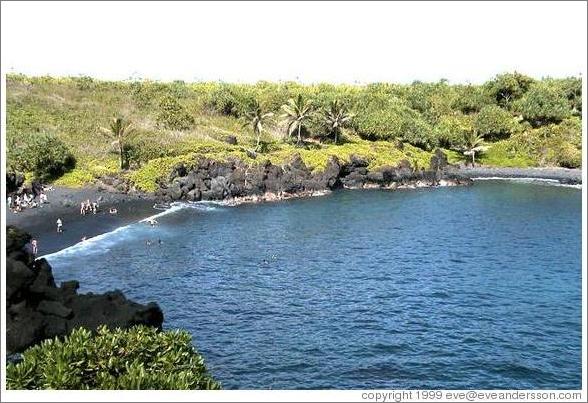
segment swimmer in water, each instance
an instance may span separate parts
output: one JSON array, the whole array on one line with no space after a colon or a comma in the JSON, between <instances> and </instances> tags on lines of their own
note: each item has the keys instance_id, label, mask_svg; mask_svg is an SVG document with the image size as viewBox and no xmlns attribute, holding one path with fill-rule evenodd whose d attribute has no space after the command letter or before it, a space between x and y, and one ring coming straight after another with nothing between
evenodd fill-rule
<instances>
[{"instance_id":1,"label":"swimmer in water","mask_svg":"<svg viewBox=\"0 0 588 403\"><path fill-rule=\"evenodd\" d=\"M152 243L150 239L147 239L146 242L146 246L151 246L151 242Z\"/></svg>"},{"instance_id":2,"label":"swimmer in water","mask_svg":"<svg viewBox=\"0 0 588 403\"><path fill-rule=\"evenodd\" d=\"M159 223L154 219L150 219L149 222L149 224L153 227L157 225Z\"/></svg>"}]
</instances>

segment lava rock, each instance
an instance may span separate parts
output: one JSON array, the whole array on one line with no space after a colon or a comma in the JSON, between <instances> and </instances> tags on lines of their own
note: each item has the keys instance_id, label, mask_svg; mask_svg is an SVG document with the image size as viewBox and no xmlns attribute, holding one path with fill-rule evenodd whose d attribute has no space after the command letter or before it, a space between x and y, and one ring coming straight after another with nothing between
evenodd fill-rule
<instances>
[{"instance_id":1,"label":"lava rock","mask_svg":"<svg viewBox=\"0 0 588 403\"><path fill-rule=\"evenodd\" d=\"M161 328L163 321L163 313L156 303L142 305L126 299L119 290L101 295L87 294L76 294L80 284L76 281L63 282L59 288L55 284L51 267L45 259L35 260L26 248L31 236L15 227L9 226L6 232L7 257L6 262L7 291L6 306L7 317L6 326L6 345L8 354L20 352L30 346L48 338L67 335L75 327L84 327L94 331L102 324L112 328L119 327L124 328L139 324Z\"/></svg>"}]
</instances>

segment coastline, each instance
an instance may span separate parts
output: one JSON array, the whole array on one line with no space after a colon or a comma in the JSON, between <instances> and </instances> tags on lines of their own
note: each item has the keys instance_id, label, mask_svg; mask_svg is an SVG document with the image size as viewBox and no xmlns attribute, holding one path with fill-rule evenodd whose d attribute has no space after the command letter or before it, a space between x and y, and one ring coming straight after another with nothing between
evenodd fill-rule
<instances>
[{"instance_id":1,"label":"coastline","mask_svg":"<svg viewBox=\"0 0 588 403\"><path fill-rule=\"evenodd\" d=\"M117 229L123 226L141 221L162 211L165 207L155 208L158 200L154 195L143 193L116 193L93 187L75 189L71 188L56 187L53 191L48 192L49 203L33 210L29 209L17 214L7 211L6 225L14 225L28 232L39 241L39 256L48 255L72 246L80 242L82 237L92 238ZM343 185L341 189L349 190L378 189L390 191L468 185L461 180L450 179L451 176L468 180L480 178L487 179L510 179L515 178L555 180L563 184L582 184L582 171L578 169L552 168L493 168L487 167L465 168L446 167L444 178L433 184L425 180L415 180L405 183L393 183L386 185L375 183L366 183L356 186ZM257 195L230 197L218 201L227 206L235 206L247 204L269 203L294 199L325 196L333 192L330 188L321 190L306 190L295 192L267 192ZM79 203L85 199L100 200L100 211L96 214L79 215ZM55 226L57 218L64 220L64 233L57 235ZM116 207L119 214L113 215L108 213L109 207Z\"/></svg>"},{"instance_id":2,"label":"coastline","mask_svg":"<svg viewBox=\"0 0 588 403\"><path fill-rule=\"evenodd\" d=\"M446 172L458 174L471 179L478 178L488 178L507 179L511 178L530 179L528 178L537 179L556 180L563 184L582 184L582 169L572 169L555 167L541 168L506 168L484 167L473 167L448 168Z\"/></svg>"}]
</instances>

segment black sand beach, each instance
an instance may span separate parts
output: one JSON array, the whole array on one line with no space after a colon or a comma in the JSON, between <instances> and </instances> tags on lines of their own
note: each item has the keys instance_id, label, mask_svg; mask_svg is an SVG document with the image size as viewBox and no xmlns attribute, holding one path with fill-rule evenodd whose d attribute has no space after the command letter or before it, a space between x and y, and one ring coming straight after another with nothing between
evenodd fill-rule
<instances>
[{"instance_id":1,"label":"black sand beach","mask_svg":"<svg viewBox=\"0 0 588 403\"><path fill-rule=\"evenodd\" d=\"M57 187L47 193L49 203L35 209L26 209L19 213L6 212L6 224L16 226L30 233L38 242L39 256L57 251L78 243L84 236L88 238L102 234L157 213L153 207L155 202L149 197L106 192L91 188L75 189ZM88 199L92 202L99 200L99 211L95 214L80 215L80 203ZM56 222L59 217L63 223L63 232L58 234L56 230ZM108 213L111 207L115 207L118 211L116 215Z\"/></svg>"},{"instance_id":2,"label":"black sand beach","mask_svg":"<svg viewBox=\"0 0 588 403\"><path fill-rule=\"evenodd\" d=\"M532 178L557 180L562 183L567 184L582 184L582 169L572 169L552 167L544 168L503 168L481 167L462 167L452 171L470 178Z\"/></svg>"}]
</instances>

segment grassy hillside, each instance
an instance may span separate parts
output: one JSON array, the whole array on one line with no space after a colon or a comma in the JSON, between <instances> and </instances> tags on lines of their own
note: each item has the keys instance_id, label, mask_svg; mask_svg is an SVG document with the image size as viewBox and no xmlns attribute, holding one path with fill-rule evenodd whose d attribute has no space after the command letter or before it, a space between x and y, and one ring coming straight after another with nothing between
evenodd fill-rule
<instances>
[{"instance_id":1,"label":"grassy hillside","mask_svg":"<svg viewBox=\"0 0 588 403\"><path fill-rule=\"evenodd\" d=\"M446 148L452 162L464 161L468 137L478 136L483 142L477 161L487 165L506 166L580 166L581 159L581 81L575 78L537 81L516 73L502 75L481 86L415 82L411 85L375 84L365 86L260 82L254 85L136 81L115 82L97 81L87 77L59 78L12 75L7 76L7 132L8 162L10 169L38 173L40 167L62 162L43 150L61 150L57 144L63 144L65 152L71 153L75 161L62 170L58 167L48 175L58 184L76 186L85 184L102 175L119 173L128 177L142 190L154 190L156 178L165 174L177 161L191 161L198 153L218 160L235 156L253 164L269 160L277 164L288 160L298 152L309 167L320 170L332 154L344 160L355 154L368 158L371 167L393 164L405 159L418 167L426 166L435 147ZM282 106L300 94L312 111L300 126L303 143L296 145L296 130L288 137L288 126L282 117ZM122 116L133 125L134 129L125 144L124 154L129 168L120 172L116 143L103 133L112 118ZM333 132L320 112L330 108L334 99L346 106L350 117L335 143ZM260 147L256 147L256 134L248 116L258 105L263 113L274 113L263 124ZM226 136L236 136L236 145L225 142Z\"/></svg>"}]
</instances>

